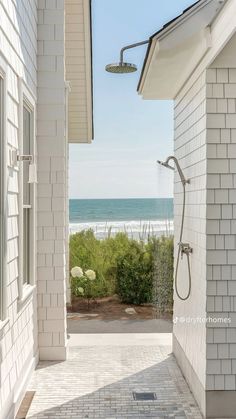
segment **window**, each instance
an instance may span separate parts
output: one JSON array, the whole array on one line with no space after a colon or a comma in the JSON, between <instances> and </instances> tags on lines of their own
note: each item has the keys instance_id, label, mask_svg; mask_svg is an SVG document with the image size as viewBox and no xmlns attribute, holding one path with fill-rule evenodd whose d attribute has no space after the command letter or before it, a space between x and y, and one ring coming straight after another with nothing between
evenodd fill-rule
<instances>
[{"instance_id":1,"label":"window","mask_svg":"<svg viewBox=\"0 0 236 419\"><path fill-rule=\"evenodd\" d=\"M34 162L35 152L35 120L34 122L35 114L35 100L22 81L20 84L20 95L21 99L20 108L20 133L20 143L18 161L19 159L19 288L19 304L24 303L32 291L32 287L35 283L35 197L35 183L29 183L30 173L30 165Z\"/></svg>"},{"instance_id":2,"label":"window","mask_svg":"<svg viewBox=\"0 0 236 419\"><path fill-rule=\"evenodd\" d=\"M0 179L0 213L1 217L0 222L0 319L2 319L3 311L3 250L4 246L3 245L4 241L3 232L4 231L3 224L3 198L4 194L3 189L3 169L4 165L2 160L3 158L3 79L0 74L0 164L1 170L0 174L1 178Z\"/></svg>"},{"instance_id":3,"label":"window","mask_svg":"<svg viewBox=\"0 0 236 419\"><path fill-rule=\"evenodd\" d=\"M34 226L31 226L32 220L31 212L32 208L32 202L31 198L32 194L32 184L29 183L29 164L30 164L28 160L24 160L22 164L23 168L23 230L22 228L23 236L23 270L22 274L23 284L30 284L31 266L31 239L30 241L31 233L31 228ZM24 102L23 109L23 155L28 156L33 154L32 146L33 140L33 129L32 112Z\"/></svg>"},{"instance_id":4,"label":"window","mask_svg":"<svg viewBox=\"0 0 236 419\"><path fill-rule=\"evenodd\" d=\"M6 278L6 236L6 198L7 200L6 191L6 156L5 133L5 111L4 106L5 100L5 78L3 73L1 73L1 67L0 69L0 320L4 319L5 310L4 303L4 285Z\"/></svg>"}]
</instances>

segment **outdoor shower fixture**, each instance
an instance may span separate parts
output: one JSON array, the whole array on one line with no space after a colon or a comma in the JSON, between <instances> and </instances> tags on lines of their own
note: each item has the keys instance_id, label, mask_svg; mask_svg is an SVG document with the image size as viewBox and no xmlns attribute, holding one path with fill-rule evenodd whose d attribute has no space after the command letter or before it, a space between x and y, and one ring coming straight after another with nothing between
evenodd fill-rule
<instances>
[{"instance_id":1,"label":"outdoor shower fixture","mask_svg":"<svg viewBox=\"0 0 236 419\"><path fill-rule=\"evenodd\" d=\"M120 59L119 63L115 63L106 65L105 69L107 72L119 74L130 73L137 71L137 66L134 64L124 62L123 56L125 50L130 49L149 43L149 40L145 40L137 43L131 44L122 48L120 52Z\"/></svg>"},{"instance_id":2,"label":"outdoor shower fixture","mask_svg":"<svg viewBox=\"0 0 236 419\"><path fill-rule=\"evenodd\" d=\"M175 170L173 166L169 165L169 160L173 160L179 174L183 188L183 198L182 215L180 233L179 241L178 246L178 251L176 265L174 278L175 288L176 293L179 299L184 301L188 299L190 295L191 291L191 282L190 259L190 255L193 251L192 247L190 247L189 243L185 243L182 241L183 237L183 232L185 212L186 194L186 189L185 191L186 184L190 184L190 180L185 178L182 170L176 157L170 155L164 162L157 160L157 163L163 166L172 170ZM178 287L178 272L180 256L182 260L184 253L187 257L188 273L188 290L187 294L184 298L179 294Z\"/></svg>"}]
</instances>

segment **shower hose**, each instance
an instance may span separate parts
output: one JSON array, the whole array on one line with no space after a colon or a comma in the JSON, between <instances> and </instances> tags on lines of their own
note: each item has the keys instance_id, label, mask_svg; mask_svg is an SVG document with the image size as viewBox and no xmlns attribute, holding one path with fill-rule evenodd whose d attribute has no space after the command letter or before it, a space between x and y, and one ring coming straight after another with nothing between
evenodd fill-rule
<instances>
[{"instance_id":1,"label":"shower hose","mask_svg":"<svg viewBox=\"0 0 236 419\"><path fill-rule=\"evenodd\" d=\"M183 245L182 241L183 233L184 222L185 212L185 205L186 197L185 184L183 184L183 197L182 218L181 223L180 236L178 246L178 251L176 264L174 281L175 283L175 290L177 295L180 300L184 301L188 299L190 295L191 291L191 280L190 261L189 252L184 252L183 249ZM187 257L188 271L188 291L187 296L183 297L179 294L178 287L178 272L180 257L181 257L183 253L185 253Z\"/></svg>"}]
</instances>

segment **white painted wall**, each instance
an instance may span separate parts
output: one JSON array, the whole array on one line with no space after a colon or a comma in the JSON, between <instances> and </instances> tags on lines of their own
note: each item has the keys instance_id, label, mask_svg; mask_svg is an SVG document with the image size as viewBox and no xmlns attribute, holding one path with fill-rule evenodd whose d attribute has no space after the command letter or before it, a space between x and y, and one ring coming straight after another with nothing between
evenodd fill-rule
<instances>
[{"instance_id":1,"label":"white painted wall","mask_svg":"<svg viewBox=\"0 0 236 419\"><path fill-rule=\"evenodd\" d=\"M8 219L6 220L8 229L7 238L7 273L5 294L6 302L5 322L0 322L0 346L1 350L0 361L0 386L1 390L0 401L0 418L5 418L7 414L12 418L18 406L19 401L24 391L24 387L28 376L37 362L37 324L36 320L37 312L32 308L36 306L35 288L31 287L31 292L26 299L23 291L23 301L19 300L18 282L19 276L18 263L19 247L18 249L19 227L18 178L18 167L10 168L8 160L8 169L7 173L8 183ZM6 101L6 131L7 153L11 150L19 150L21 104L20 89L20 79L22 79L26 89L35 96L37 91L36 63L37 45L37 0L0 0L0 60L5 67L7 96Z\"/></svg>"},{"instance_id":2,"label":"white painted wall","mask_svg":"<svg viewBox=\"0 0 236 419\"><path fill-rule=\"evenodd\" d=\"M45 360L62 360L66 358L67 337L66 332L66 276L68 272L68 145L67 96L65 82L65 0L0 0L0 61L1 73L7 73L4 81L6 88L5 120L7 156L13 151L19 152L20 141L22 136L23 91L35 107L38 179L37 190L37 203L35 210L37 217L36 283L28 286L24 289L20 286L19 273L20 263L19 258L21 198L19 194L19 164L11 166L11 161L7 160L7 199L8 203L7 228L7 274L5 290L5 316L0 322L0 419L13 419L26 389L28 380L40 357ZM88 69L88 79L84 73L79 82L74 85L76 92L84 98L84 90L89 89L91 99L91 77ZM82 49L74 49L73 39L67 39L67 48L74 50L69 54L72 61L74 56L79 65L88 61L82 59L86 54ZM88 128L84 133L84 114L82 110L79 121L86 141L91 140ZM92 116L87 103L83 98L82 102L86 110L86 123L92 126L91 121ZM80 21L79 30L80 36L84 40L85 22ZM73 15L73 5L78 3L73 0L68 0ZM88 0L78 1L79 5L89 4ZM89 23L89 11L87 7L86 18ZM80 16L81 9L76 17Z\"/></svg>"},{"instance_id":3,"label":"white painted wall","mask_svg":"<svg viewBox=\"0 0 236 419\"><path fill-rule=\"evenodd\" d=\"M236 83L236 60L235 56L236 42L235 28L236 0L227 0L221 4L221 9L209 25L205 20L208 6L213 7L214 14L219 1L198 2L196 6L203 14L199 21L205 25L205 50L199 58L200 40L189 58L192 63L196 60L194 67L188 69L183 85L175 98L175 153L186 176L191 179L191 184L187 186L187 206L183 241L189 242L193 249L191 258L192 290L189 300L184 302L174 297L174 316L178 318L174 327L173 346L176 357L202 411L208 417L235 417L236 365L236 232L235 224L236 214ZM158 42L153 38L139 90L145 99L173 98L176 94L176 76L174 69L183 63L183 54L187 51L178 37L179 28L185 36L191 37L192 27L188 12L158 33ZM175 178L175 250L177 249L181 212L181 202L183 195L178 177ZM188 277L186 259L180 263L179 275L180 293L186 294ZM159 48L162 42L168 41L168 30L172 40L179 42L179 53L175 46L167 51L171 58L163 61L159 52L167 53L165 48ZM231 324L204 325L208 315L215 319L231 318ZM170 75L172 76L172 94L169 90ZM160 85L165 86L164 91L160 91Z\"/></svg>"},{"instance_id":4,"label":"white painted wall","mask_svg":"<svg viewBox=\"0 0 236 419\"><path fill-rule=\"evenodd\" d=\"M66 347L67 343L66 328L66 267L67 241L67 173L68 167L66 135L66 94L64 60L64 1L40 1L38 8L38 107L37 120L38 170L38 310L39 344L39 355L41 360L62 360L66 358Z\"/></svg>"},{"instance_id":5,"label":"white painted wall","mask_svg":"<svg viewBox=\"0 0 236 419\"><path fill-rule=\"evenodd\" d=\"M191 184L186 186L186 211L184 227L183 242L188 242L193 249L193 254L190 258L191 262L192 287L190 298L186 301L182 301L174 294L174 316L178 318L174 328L174 334L192 367L195 371L203 387L205 387L206 367L206 331L204 323L190 324L185 322L181 324L181 317L190 318L205 317L206 313L206 200L206 97L205 71L193 83L185 86L178 95L175 101L174 117L175 121L175 137L174 141L175 155L178 159L185 176L191 180ZM178 174L175 174L174 205L175 251L178 247L182 208L183 191ZM178 281L180 295L186 296L188 288L187 260L185 255L179 264Z\"/></svg>"},{"instance_id":6,"label":"white painted wall","mask_svg":"<svg viewBox=\"0 0 236 419\"><path fill-rule=\"evenodd\" d=\"M195 81L188 81L176 99L175 104L175 155L179 160L186 176L192 180L187 187L187 197L186 216L183 241L189 242L194 249L191 258L192 290L189 300L182 302L175 295L174 316L189 318L205 317L231 319L231 323L190 324L177 322L174 326L174 334L185 354L186 358L200 381L203 390L236 390L236 229L235 225L236 207L236 61L235 57L236 34L230 41L213 62ZM175 193L175 246L177 247L180 222L182 193L178 177L176 174ZM204 395L200 396L187 366L182 363L183 371L186 375L204 412ZM186 260L182 260L180 266L179 276L180 290L184 294L187 282Z\"/></svg>"},{"instance_id":7,"label":"white painted wall","mask_svg":"<svg viewBox=\"0 0 236 419\"><path fill-rule=\"evenodd\" d=\"M90 0L65 0L65 44L66 52L65 56L66 72L66 80L69 81L71 89L68 102L68 140L72 143L90 143L93 137L92 118L92 85L91 80L92 76L91 43L90 8Z\"/></svg>"},{"instance_id":8,"label":"white painted wall","mask_svg":"<svg viewBox=\"0 0 236 419\"><path fill-rule=\"evenodd\" d=\"M207 310L209 316L214 317L231 318L231 324L213 324L207 331L207 390L236 390L236 384L236 245L236 123L236 61L235 56L236 38L235 34L230 43L221 53L207 71L207 154L208 158L207 169L208 174L207 191L208 203L207 216L208 220L207 241Z\"/></svg>"}]
</instances>

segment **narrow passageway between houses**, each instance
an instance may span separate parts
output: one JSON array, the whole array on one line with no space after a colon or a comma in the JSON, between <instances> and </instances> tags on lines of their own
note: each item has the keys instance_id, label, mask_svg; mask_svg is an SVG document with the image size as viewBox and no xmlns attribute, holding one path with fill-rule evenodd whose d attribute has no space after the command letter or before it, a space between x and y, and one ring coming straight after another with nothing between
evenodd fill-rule
<instances>
[{"instance_id":1,"label":"narrow passageway between houses","mask_svg":"<svg viewBox=\"0 0 236 419\"><path fill-rule=\"evenodd\" d=\"M134 333L132 334L71 334L69 341L69 355L67 360L63 362L40 362L34 374L28 389L35 392L34 398L26 419L46 419L50 418L73 419L98 418L103 419L150 418L201 419L201 415L192 395L171 352L171 333L165 333Z\"/></svg>"}]
</instances>

